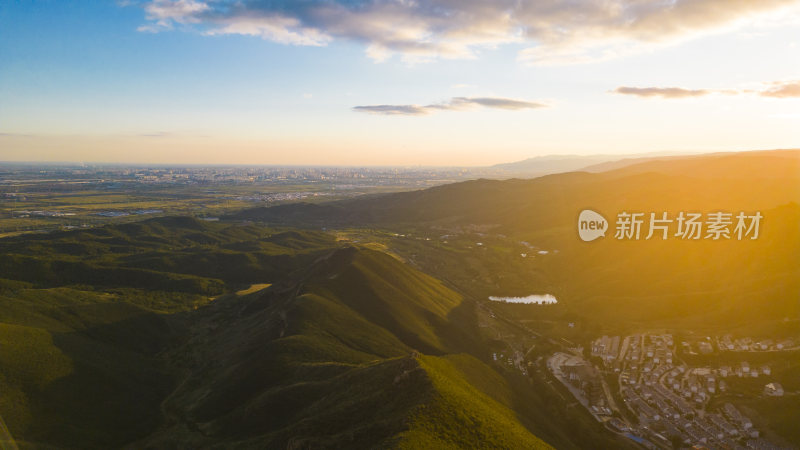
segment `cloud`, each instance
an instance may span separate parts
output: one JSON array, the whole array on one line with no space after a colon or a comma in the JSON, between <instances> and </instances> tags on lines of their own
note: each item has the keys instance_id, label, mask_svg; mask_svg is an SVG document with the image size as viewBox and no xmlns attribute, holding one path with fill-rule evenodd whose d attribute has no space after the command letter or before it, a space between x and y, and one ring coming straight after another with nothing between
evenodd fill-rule
<instances>
[{"instance_id":1,"label":"cloud","mask_svg":"<svg viewBox=\"0 0 800 450\"><path fill-rule=\"evenodd\" d=\"M612 93L642 97L656 97L672 99L698 97L714 94L734 95L755 94L763 97L780 98L800 98L800 80L794 80L790 81L779 81L768 83L762 83L762 89L688 89L676 87L637 87L621 86L611 91Z\"/></svg>"},{"instance_id":2,"label":"cloud","mask_svg":"<svg viewBox=\"0 0 800 450\"><path fill-rule=\"evenodd\" d=\"M800 98L800 80L791 81L775 82L770 84L770 87L760 92L759 95L766 97L781 98Z\"/></svg>"},{"instance_id":3,"label":"cloud","mask_svg":"<svg viewBox=\"0 0 800 450\"><path fill-rule=\"evenodd\" d=\"M373 114L388 115L424 115L430 112L427 107L414 105L369 105L365 106L356 106L352 109L357 112L364 112Z\"/></svg>"},{"instance_id":4,"label":"cloud","mask_svg":"<svg viewBox=\"0 0 800 450\"><path fill-rule=\"evenodd\" d=\"M304 26L297 18L277 16L275 17L263 17L228 19L223 19L218 27L204 32L208 36L233 34L255 36L278 43L284 44L306 46L325 46L332 38L319 30Z\"/></svg>"},{"instance_id":5,"label":"cloud","mask_svg":"<svg viewBox=\"0 0 800 450\"><path fill-rule=\"evenodd\" d=\"M479 107L483 107L508 110L517 110L543 108L549 106L543 103L496 97L455 97L446 102L423 106L417 105L377 105L357 106L353 107L353 111L384 115L426 115L437 111L460 110L464 110Z\"/></svg>"},{"instance_id":6,"label":"cloud","mask_svg":"<svg viewBox=\"0 0 800 450\"><path fill-rule=\"evenodd\" d=\"M459 97L451 99L450 106L467 106L478 105L486 107L510 110L530 109L547 107L543 103L524 101L504 98L482 97L475 98Z\"/></svg>"},{"instance_id":7,"label":"cloud","mask_svg":"<svg viewBox=\"0 0 800 450\"><path fill-rule=\"evenodd\" d=\"M769 25L768 17L800 12L800 0L579 0L562 1L552 0L324 0L146 0L144 6L147 23L139 30L155 32L170 29L176 24L191 24L207 35L243 34L291 45L326 45L334 39L345 39L363 43L369 57L381 62L398 53L407 62L418 62L441 58L475 58L482 51L504 44L518 43L527 47L519 53L519 61L532 64L568 64L610 59L684 41L704 34L743 27L756 23Z\"/></svg>"},{"instance_id":8,"label":"cloud","mask_svg":"<svg viewBox=\"0 0 800 450\"><path fill-rule=\"evenodd\" d=\"M630 95L642 97L682 98L693 97L698 97L707 95L713 91L705 89L694 90L675 87L647 87L643 88L622 86L613 90L614 93L626 95Z\"/></svg>"},{"instance_id":9,"label":"cloud","mask_svg":"<svg viewBox=\"0 0 800 450\"><path fill-rule=\"evenodd\" d=\"M173 23L186 24L202 22L200 15L205 12L209 11L211 8L208 4L201 1L193 0L153 0L144 5L145 13L145 17L150 23L139 27L138 30L145 32L156 32L173 28Z\"/></svg>"}]
</instances>

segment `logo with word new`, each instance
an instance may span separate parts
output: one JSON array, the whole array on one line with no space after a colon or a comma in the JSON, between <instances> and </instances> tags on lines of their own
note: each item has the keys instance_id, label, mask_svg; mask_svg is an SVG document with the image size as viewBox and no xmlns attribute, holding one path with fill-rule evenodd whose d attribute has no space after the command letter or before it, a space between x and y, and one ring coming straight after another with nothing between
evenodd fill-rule
<instances>
[{"instance_id":1,"label":"logo with word new","mask_svg":"<svg viewBox=\"0 0 800 450\"><path fill-rule=\"evenodd\" d=\"M592 241L601 237L604 237L609 226L607 220L600 213L587 209L580 212L578 220L578 232L581 239L586 242Z\"/></svg>"},{"instance_id":2,"label":"logo with word new","mask_svg":"<svg viewBox=\"0 0 800 450\"><path fill-rule=\"evenodd\" d=\"M676 238L683 240L733 240L758 239L763 215L758 211L751 214L741 211L735 215L731 212L717 211L706 213L681 211L675 216L670 216L668 212L662 211L658 214L654 212L647 213L622 211L616 215L614 238L618 240L643 240ZM602 215L594 211L587 209L580 212L578 220L578 232L582 241L589 242L605 236L610 224Z\"/></svg>"}]
</instances>

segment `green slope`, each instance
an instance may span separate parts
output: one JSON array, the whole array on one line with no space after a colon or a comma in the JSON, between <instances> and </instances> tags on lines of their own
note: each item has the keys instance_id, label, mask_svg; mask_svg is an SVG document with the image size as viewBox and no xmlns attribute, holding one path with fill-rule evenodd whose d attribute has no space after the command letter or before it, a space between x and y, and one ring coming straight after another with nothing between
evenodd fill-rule
<instances>
[{"instance_id":1,"label":"green slope","mask_svg":"<svg viewBox=\"0 0 800 450\"><path fill-rule=\"evenodd\" d=\"M11 278L0 282L0 414L19 443L64 448L360 448L481 447L530 448L544 445L529 429L547 430L547 436L562 447L577 445L543 413L522 413L516 397L529 386L514 385L478 359L487 353L473 318L475 305L427 274L383 252L338 244L331 235L307 231L268 229L252 225L210 224L183 218L164 218L126 225L0 241L0 261L8 267L21 260L47 273L55 267L71 267L42 277L22 270L3 272ZM237 296L250 283L271 283L270 287ZM541 408L534 395L528 408ZM116 274L98 278L97 271Z\"/></svg>"},{"instance_id":2,"label":"green slope","mask_svg":"<svg viewBox=\"0 0 800 450\"><path fill-rule=\"evenodd\" d=\"M456 350L471 343L470 337L450 321L449 317L462 302L461 296L442 285L440 281L402 264L387 254L373 250L349 248L341 251L333 257L340 260L340 268L331 268L307 282L304 289L328 298L335 299L351 308L372 322L390 331L408 345L422 351L439 353Z\"/></svg>"},{"instance_id":3,"label":"green slope","mask_svg":"<svg viewBox=\"0 0 800 450\"><path fill-rule=\"evenodd\" d=\"M508 399L510 393L505 380L479 361L467 355L454 355L445 357L422 356L419 360L419 365L426 373L435 391L435 397L414 413L409 429L398 436L397 447L405 449L432 448L443 449L454 448L514 448L523 449L552 448L547 444L533 435L520 424L513 411L492 396Z\"/></svg>"},{"instance_id":4,"label":"green slope","mask_svg":"<svg viewBox=\"0 0 800 450\"><path fill-rule=\"evenodd\" d=\"M334 239L321 233L279 232L258 227L206 223L190 218L161 218L140 223L0 240L0 264L4 278L0 280L0 413L17 442L40 446L53 445L66 448L114 448L141 438L155 430L163 419L160 402L175 388L179 374L161 354L185 340L193 325L189 312L210 301L207 295L234 289L247 279L282 280L286 274L310 264L321 250L328 251ZM151 262L138 268L131 262L147 254ZM217 256L224 253L235 257L222 260ZM169 262L172 257L181 262L173 265Z\"/></svg>"},{"instance_id":5,"label":"green slope","mask_svg":"<svg viewBox=\"0 0 800 450\"><path fill-rule=\"evenodd\" d=\"M514 448L524 448L531 442L540 442L518 422L510 408L470 384L452 363L414 353L411 348L426 347L443 354L459 333L458 327L448 322L448 314L461 304L461 298L437 281L380 252L349 247L335 251L320 260L293 286L237 297L223 297L197 313L196 322L220 325L210 330L201 326L190 342L172 352L171 359L186 359L187 377L165 406L174 422L143 442L147 445L167 445L178 442L191 442L196 446L225 445L249 447L283 448L294 445L345 448L421 445L434 436L440 442L458 446L507 441ZM455 359L471 369L501 387L505 381L477 359L464 356ZM421 436L422 423L439 421L451 434ZM468 410L474 420L482 418L486 423L464 422L457 416Z\"/></svg>"},{"instance_id":6,"label":"green slope","mask_svg":"<svg viewBox=\"0 0 800 450\"><path fill-rule=\"evenodd\" d=\"M62 288L51 290L26 289L22 291L4 293L0 298L0 391L0 412L13 436L20 442L36 445L55 444L68 448L106 448L120 445L152 429L158 422L158 402L170 390L171 378L154 356L175 338L174 331L157 315L126 302L114 302L112 296Z\"/></svg>"}]
</instances>

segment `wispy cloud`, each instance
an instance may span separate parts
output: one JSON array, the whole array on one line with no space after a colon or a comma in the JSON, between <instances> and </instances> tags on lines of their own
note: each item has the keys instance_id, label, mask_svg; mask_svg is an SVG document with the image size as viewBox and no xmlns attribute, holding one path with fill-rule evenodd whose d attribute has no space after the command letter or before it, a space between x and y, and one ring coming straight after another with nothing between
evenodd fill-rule
<instances>
[{"instance_id":1,"label":"wispy cloud","mask_svg":"<svg viewBox=\"0 0 800 450\"><path fill-rule=\"evenodd\" d=\"M613 90L614 93L626 95L630 95L642 97L682 98L693 97L698 97L707 95L713 91L705 89L697 89L697 90L674 87L646 87L642 88L638 87L632 87L622 86Z\"/></svg>"},{"instance_id":2,"label":"wispy cloud","mask_svg":"<svg viewBox=\"0 0 800 450\"><path fill-rule=\"evenodd\" d=\"M486 97L456 97L451 100L449 109L457 109L461 106L467 106L478 105L486 107L510 110L530 109L547 107L547 105L543 103L504 98Z\"/></svg>"},{"instance_id":3,"label":"wispy cloud","mask_svg":"<svg viewBox=\"0 0 800 450\"><path fill-rule=\"evenodd\" d=\"M206 12L210 11L211 7L206 3L202 1L192 0L152 0L144 5L145 17L150 23L140 26L137 31L156 33L155 32L172 29L174 23L183 24L202 23L201 15Z\"/></svg>"},{"instance_id":4,"label":"wispy cloud","mask_svg":"<svg viewBox=\"0 0 800 450\"><path fill-rule=\"evenodd\" d=\"M795 81L772 82L769 87L759 93L761 96L777 98L800 98L800 80L793 80Z\"/></svg>"},{"instance_id":5,"label":"wispy cloud","mask_svg":"<svg viewBox=\"0 0 800 450\"><path fill-rule=\"evenodd\" d=\"M459 110L463 110L480 107L509 110L518 110L542 108L549 106L544 103L497 97L455 97L446 102L439 103L422 106L420 105L375 105L357 106L353 107L354 111L374 114L387 115L425 115L438 111Z\"/></svg>"},{"instance_id":6,"label":"wispy cloud","mask_svg":"<svg viewBox=\"0 0 800 450\"><path fill-rule=\"evenodd\" d=\"M383 115L424 115L429 113L430 109L424 106L410 105L368 105L364 106L356 106L352 109L357 112L362 112Z\"/></svg>"},{"instance_id":7,"label":"wispy cloud","mask_svg":"<svg viewBox=\"0 0 800 450\"><path fill-rule=\"evenodd\" d=\"M749 94L755 94L763 97L782 98L800 98L800 80L795 80L791 81L779 81L762 84L762 88L758 89L689 89L677 87L639 87L621 86L611 91L612 93L642 97L657 97L671 99L676 99L706 96L710 94L738 95Z\"/></svg>"},{"instance_id":8,"label":"wispy cloud","mask_svg":"<svg viewBox=\"0 0 800 450\"><path fill-rule=\"evenodd\" d=\"M174 24L195 24L200 31L209 35L244 34L292 45L324 45L337 38L364 42L368 57L381 61L399 53L407 61L425 61L437 58L473 58L483 50L507 43L522 43L527 47L518 54L521 61L533 64L567 64L609 59L683 41L711 32L745 26L772 14L784 13L790 7L793 14L800 11L800 0L634 0L581 0L563 1L541 0L357 0L145 0L146 23L139 30L154 32L173 28Z\"/></svg>"}]
</instances>

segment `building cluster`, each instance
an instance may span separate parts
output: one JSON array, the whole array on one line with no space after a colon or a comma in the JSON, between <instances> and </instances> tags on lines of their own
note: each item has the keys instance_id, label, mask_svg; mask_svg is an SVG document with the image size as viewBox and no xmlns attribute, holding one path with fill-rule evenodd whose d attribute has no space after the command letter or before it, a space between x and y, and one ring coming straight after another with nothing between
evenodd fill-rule
<instances>
[{"instance_id":1,"label":"building cluster","mask_svg":"<svg viewBox=\"0 0 800 450\"><path fill-rule=\"evenodd\" d=\"M626 407L638 421L638 426L629 425L631 431L643 436L656 446L670 447L679 441L683 445L716 448L776 448L762 438L750 419L743 414L732 404L728 403L718 410L709 411L708 407L711 397L728 389L726 377L754 377L772 374L768 366L751 367L746 361L734 366L708 367L691 367L677 360L674 338L669 334L641 334L623 337L625 338L604 336L591 343L591 356L599 358L607 371L618 376L621 397ZM783 395L783 389L779 383L769 383L764 389L765 395ZM621 425L614 428L622 431Z\"/></svg>"},{"instance_id":2,"label":"building cluster","mask_svg":"<svg viewBox=\"0 0 800 450\"><path fill-rule=\"evenodd\" d=\"M604 335L592 343L591 350L591 354L594 356L600 357L606 365L615 361L619 353L620 337L618 336L609 337Z\"/></svg>"},{"instance_id":3,"label":"building cluster","mask_svg":"<svg viewBox=\"0 0 800 450\"><path fill-rule=\"evenodd\" d=\"M77 214L70 212L57 211L41 210L16 210L18 211L11 210L11 217L16 218L41 217L65 217L74 216Z\"/></svg>"},{"instance_id":4,"label":"building cluster","mask_svg":"<svg viewBox=\"0 0 800 450\"><path fill-rule=\"evenodd\" d=\"M273 203L276 202L288 202L306 200L312 198L331 196L335 194L331 192L276 192L261 194L256 194L236 197L237 200L245 201Z\"/></svg>"},{"instance_id":5,"label":"building cluster","mask_svg":"<svg viewBox=\"0 0 800 450\"><path fill-rule=\"evenodd\" d=\"M65 181L91 179L97 181L136 181L146 183L240 183L267 182L332 182L351 183L357 185L367 182L375 184L422 183L435 180L441 183L486 176L499 175L487 169L448 167L360 167L328 166L233 166L229 165L213 166L196 165L192 166L133 166L129 165L77 166L68 165L43 167L20 164L1 166L8 178L0 182L7 181L12 184L17 181L44 178Z\"/></svg>"},{"instance_id":6,"label":"building cluster","mask_svg":"<svg viewBox=\"0 0 800 450\"><path fill-rule=\"evenodd\" d=\"M30 189L30 182L38 183L45 182L50 185L90 184L110 188L117 188L131 184L202 185L266 184L270 185L291 184L322 184L336 186L340 189L355 189L367 187L394 186L425 187L477 178L495 178L508 176L504 172L490 168L434 167L411 166L401 167L380 166L362 167L330 166L312 166L218 165L169 166L163 165L140 166L128 165L72 165L0 163L0 186L11 187L25 186Z\"/></svg>"},{"instance_id":7,"label":"building cluster","mask_svg":"<svg viewBox=\"0 0 800 450\"><path fill-rule=\"evenodd\" d=\"M720 351L736 351L734 352L751 351L755 352L762 351L777 351L794 349L798 345L793 339L754 339L750 337L733 338L729 333L720 337L716 337L717 346Z\"/></svg>"},{"instance_id":8,"label":"building cluster","mask_svg":"<svg viewBox=\"0 0 800 450\"><path fill-rule=\"evenodd\" d=\"M674 344L672 335L668 334L661 335L636 335L628 336L621 340L619 336L608 337L604 336L592 342L591 354L602 359L605 366L618 373L623 372L623 367L631 371L640 372L644 374L649 374L660 365L664 364L671 365L673 361Z\"/></svg>"}]
</instances>

